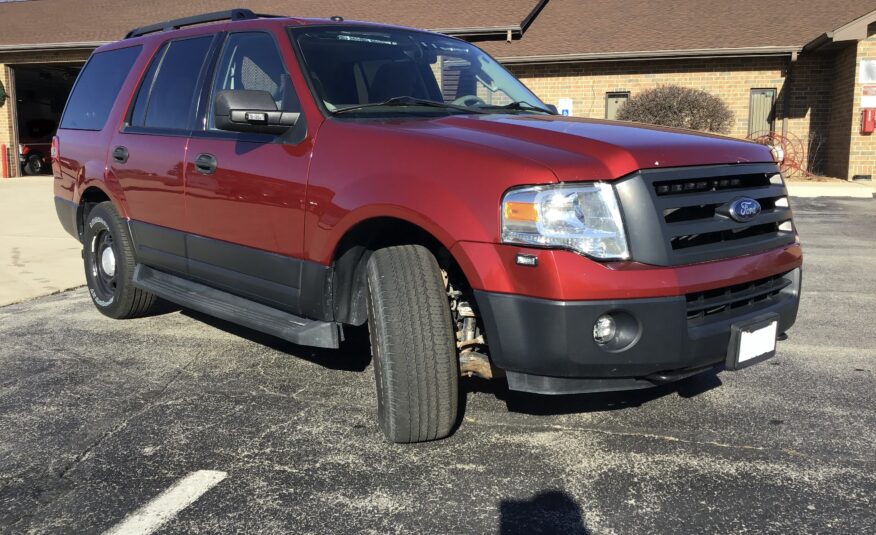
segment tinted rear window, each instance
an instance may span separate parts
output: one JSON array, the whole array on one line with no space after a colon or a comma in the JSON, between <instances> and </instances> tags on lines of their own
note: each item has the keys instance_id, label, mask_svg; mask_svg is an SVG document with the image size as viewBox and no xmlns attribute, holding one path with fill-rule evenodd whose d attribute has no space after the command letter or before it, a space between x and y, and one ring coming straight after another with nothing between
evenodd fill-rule
<instances>
[{"instance_id":1,"label":"tinted rear window","mask_svg":"<svg viewBox=\"0 0 876 535\"><path fill-rule=\"evenodd\" d=\"M142 46L135 46L126 48L97 53L91 57L78 78L66 107L61 124L62 129L101 130L104 126L121 87L140 52Z\"/></svg>"},{"instance_id":2,"label":"tinted rear window","mask_svg":"<svg viewBox=\"0 0 876 535\"><path fill-rule=\"evenodd\" d=\"M213 35L172 41L156 55L141 85L131 116L131 126L165 129L189 129L195 101L194 98L200 72L213 40Z\"/></svg>"}]
</instances>

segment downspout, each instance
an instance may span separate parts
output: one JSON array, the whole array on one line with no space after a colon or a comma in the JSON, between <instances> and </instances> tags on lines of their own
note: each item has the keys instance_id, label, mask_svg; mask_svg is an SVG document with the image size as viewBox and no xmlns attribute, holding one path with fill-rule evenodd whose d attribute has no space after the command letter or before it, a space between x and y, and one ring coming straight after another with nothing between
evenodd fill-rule
<instances>
[{"instance_id":1,"label":"downspout","mask_svg":"<svg viewBox=\"0 0 876 535\"><path fill-rule=\"evenodd\" d=\"M791 98L793 83L792 74L793 76L793 69L798 59L798 51L793 51L787 68L785 90L783 104L782 137L787 139L789 118L791 103Z\"/></svg>"}]
</instances>

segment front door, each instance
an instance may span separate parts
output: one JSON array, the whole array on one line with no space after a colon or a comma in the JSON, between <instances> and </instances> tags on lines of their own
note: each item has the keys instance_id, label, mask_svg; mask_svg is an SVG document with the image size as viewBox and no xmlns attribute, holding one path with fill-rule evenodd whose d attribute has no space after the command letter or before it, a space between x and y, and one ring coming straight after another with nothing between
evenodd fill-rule
<instances>
[{"instance_id":1,"label":"front door","mask_svg":"<svg viewBox=\"0 0 876 535\"><path fill-rule=\"evenodd\" d=\"M750 109L748 133L749 137L757 137L769 134L774 130L774 117L775 89L752 89L750 95Z\"/></svg>"},{"instance_id":2,"label":"front door","mask_svg":"<svg viewBox=\"0 0 876 535\"><path fill-rule=\"evenodd\" d=\"M194 132L189 142L186 159L186 228L190 275L208 284L298 314L303 234L305 188L311 145L302 116L298 125L282 136L218 131L214 126L212 105L208 105L203 130ZM209 104L217 91L235 89L268 91L281 111L301 111L273 34L260 31L229 33L224 43L215 70Z\"/></svg>"}]
</instances>

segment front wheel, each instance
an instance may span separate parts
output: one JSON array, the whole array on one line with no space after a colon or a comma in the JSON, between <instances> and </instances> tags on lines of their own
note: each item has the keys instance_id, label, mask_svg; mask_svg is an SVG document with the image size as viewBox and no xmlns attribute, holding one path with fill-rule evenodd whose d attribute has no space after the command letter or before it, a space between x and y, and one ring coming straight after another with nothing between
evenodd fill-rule
<instances>
[{"instance_id":1,"label":"front wheel","mask_svg":"<svg viewBox=\"0 0 876 535\"><path fill-rule=\"evenodd\" d=\"M132 242L127 229L111 202L103 202L94 207L87 216L84 227L84 260L87 285L93 302L101 313L115 319L131 318L147 315L156 301L156 296L134 286L132 280L135 262Z\"/></svg>"},{"instance_id":2,"label":"front wheel","mask_svg":"<svg viewBox=\"0 0 876 535\"><path fill-rule=\"evenodd\" d=\"M374 252L367 265L369 327L378 399L378 421L386 437L393 442L408 443L440 439L450 434L456 421L458 410L458 365L453 326L446 292L438 263L429 250L420 246L406 245L385 248Z\"/></svg>"}]
</instances>

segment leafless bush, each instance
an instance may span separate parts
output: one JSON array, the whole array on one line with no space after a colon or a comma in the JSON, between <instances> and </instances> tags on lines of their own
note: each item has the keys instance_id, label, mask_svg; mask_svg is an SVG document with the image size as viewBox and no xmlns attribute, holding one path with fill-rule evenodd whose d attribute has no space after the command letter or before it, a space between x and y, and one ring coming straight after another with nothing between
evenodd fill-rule
<instances>
[{"instance_id":1,"label":"leafless bush","mask_svg":"<svg viewBox=\"0 0 876 535\"><path fill-rule=\"evenodd\" d=\"M723 100L705 91L671 85L647 90L629 99L618 112L618 119L665 126L728 134L736 121L733 113Z\"/></svg>"},{"instance_id":2,"label":"leafless bush","mask_svg":"<svg viewBox=\"0 0 876 535\"><path fill-rule=\"evenodd\" d=\"M817 132L812 132L809 137L808 142L807 152L808 168L809 172L816 174L823 174L823 152L826 142L825 136Z\"/></svg>"}]
</instances>

